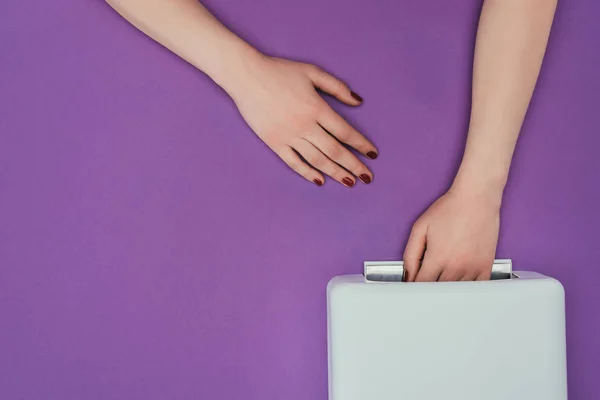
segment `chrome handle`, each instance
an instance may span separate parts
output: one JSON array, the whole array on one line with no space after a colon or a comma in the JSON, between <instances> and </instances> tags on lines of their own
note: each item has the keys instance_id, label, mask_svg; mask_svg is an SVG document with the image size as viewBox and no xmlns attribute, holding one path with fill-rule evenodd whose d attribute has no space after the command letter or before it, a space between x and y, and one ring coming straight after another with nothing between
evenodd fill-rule
<instances>
[{"instance_id":1,"label":"chrome handle","mask_svg":"<svg viewBox=\"0 0 600 400\"><path fill-rule=\"evenodd\" d=\"M403 282L405 277L404 261L364 261L364 275L367 281L380 282ZM508 259L496 259L493 264L491 274L491 280L510 279L513 277L512 270L512 260Z\"/></svg>"}]
</instances>

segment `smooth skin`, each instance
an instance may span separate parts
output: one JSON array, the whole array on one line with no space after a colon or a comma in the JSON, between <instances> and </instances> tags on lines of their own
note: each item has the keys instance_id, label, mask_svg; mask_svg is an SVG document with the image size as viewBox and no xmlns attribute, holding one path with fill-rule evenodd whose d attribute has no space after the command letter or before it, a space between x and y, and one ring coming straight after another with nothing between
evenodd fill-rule
<instances>
[{"instance_id":1,"label":"smooth skin","mask_svg":"<svg viewBox=\"0 0 600 400\"><path fill-rule=\"evenodd\" d=\"M465 154L451 188L432 205L414 224L404 254L408 281L456 281L489 280L498 241L501 203L515 146L541 67L556 7L557 0L486 0L483 5L476 40L474 63L471 115Z\"/></svg>"},{"instance_id":2,"label":"smooth skin","mask_svg":"<svg viewBox=\"0 0 600 400\"><path fill-rule=\"evenodd\" d=\"M498 240L501 203L516 142L539 74L558 0L484 0L477 34L474 63L471 116L466 147L462 162L450 189L432 204L413 226L404 254L408 281L489 280ZM378 153L374 145L336 113L318 94L317 88L351 106L359 106L363 100L342 81L313 65L270 57L261 53L227 29L196 0L106 0L114 9L139 29L208 75L231 96L248 125L285 163L307 180L321 186L326 175L351 188L358 178L367 184L373 180L373 173L345 145L374 160Z\"/></svg>"},{"instance_id":3,"label":"smooth skin","mask_svg":"<svg viewBox=\"0 0 600 400\"><path fill-rule=\"evenodd\" d=\"M270 57L261 53L230 31L215 18L197 0L107 0L108 4L136 27L205 73L228 93L249 126L288 166L309 181L320 186L325 183L324 173L349 188L354 186L357 178L366 183L373 181L373 175L366 165L344 145L350 146L372 160L377 157L377 150L373 144L335 112L318 93L317 89L329 94L350 106L359 106L363 99L351 90L345 83L314 65Z\"/></svg>"}]
</instances>

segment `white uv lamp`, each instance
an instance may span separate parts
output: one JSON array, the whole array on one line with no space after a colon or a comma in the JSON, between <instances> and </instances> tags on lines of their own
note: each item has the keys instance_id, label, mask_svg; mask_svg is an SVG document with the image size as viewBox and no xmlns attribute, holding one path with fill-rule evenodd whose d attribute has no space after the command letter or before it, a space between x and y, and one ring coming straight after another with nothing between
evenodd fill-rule
<instances>
[{"instance_id":1,"label":"white uv lamp","mask_svg":"<svg viewBox=\"0 0 600 400\"><path fill-rule=\"evenodd\" d=\"M349 275L332 278L327 287L328 321L329 400L567 400L564 289L557 280L534 272L513 272L511 260L495 260L491 281L409 283L403 282L404 270L402 262L365 262L365 275Z\"/></svg>"}]
</instances>

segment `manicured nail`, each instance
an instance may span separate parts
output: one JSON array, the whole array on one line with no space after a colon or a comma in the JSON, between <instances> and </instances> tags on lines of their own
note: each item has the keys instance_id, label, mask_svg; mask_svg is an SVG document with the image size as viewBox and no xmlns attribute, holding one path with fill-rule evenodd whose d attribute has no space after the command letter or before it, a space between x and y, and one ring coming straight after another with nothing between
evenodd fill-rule
<instances>
[{"instance_id":1,"label":"manicured nail","mask_svg":"<svg viewBox=\"0 0 600 400\"><path fill-rule=\"evenodd\" d=\"M361 96L360 96L356 93L352 91L351 92L351 96L356 100L360 102L364 101L363 100Z\"/></svg>"},{"instance_id":2,"label":"manicured nail","mask_svg":"<svg viewBox=\"0 0 600 400\"><path fill-rule=\"evenodd\" d=\"M378 156L378 154L377 153L373 151L369 151L366 155L369 159L373 159L373 160L377 158Z\"/></svg>"},{"instance_id":3,"label":"manicured nail","mask_svg":"<svg viewBox=\"0 0 600 400\"><path fill-rule=\"evenodd\" d=\"M354 181L352 179L348 178L343 178L342 181L342 183L348 187L353 187L354 185Z\"/></svg>"},{"instance_id":4,"label":"manicured nail","mask_svg":"<svg viewBox=\"0 0 600 400\"><path fill-rule=\"evenodd\" d=\"M365 174L361 174L359 177L359 178L363 183L368 184L371 182L371 177L369 175Z\"/></svg>"},{"instance_id":5,"label":"manicured nail","mask_svg":"<svg viewBox=\"0 0 600 400\"><path fill-rule=\"evenodd\" d=\"M313 182L318 186L322 186L323 184L323 182L319 179L313 179Z\"/></svg>"}]
</instances>

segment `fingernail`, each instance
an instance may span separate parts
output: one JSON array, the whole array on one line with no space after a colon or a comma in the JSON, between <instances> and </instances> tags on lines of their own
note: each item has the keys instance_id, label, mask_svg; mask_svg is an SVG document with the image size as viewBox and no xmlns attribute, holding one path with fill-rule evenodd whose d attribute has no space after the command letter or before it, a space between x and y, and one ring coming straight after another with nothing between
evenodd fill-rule
<instances>
[{"instance_id":1,"label":"fingernail","mask_svg":"<svg viewBox=\"0 0 600 400\"><path fill-rule=\"evenodd\" d=\"M366 184L369 184L371 181L371 177L369 175L365 174L361 174L359 177L360 180Z\"/></svg>"},{"instance_id":2,"label":"fingernail","mask_svg":"<svg viewBox=\"0 0 600 400\"><path fill-rule=\"evenodd\" d=\"M318 186L322 186L323 184L323 182L319 179L313 179L313 182Z\"/></svg>"},{"instance_id":3,"label":"fingernail","mask_svg":"<svg viewBox=\"0 0 600 400\"><path fill-rule=\"evenodd\" d=\"M352 91L351 92L351 96L356 100L360 102L364 101L363 100L361 96L360 96L356 93Z\"/></svg>"},{"instance_id":4,"label":"fingernail","mask_svg":"<svg viewBox=\"0 0 600 400\"><path fill-rule=\"evenodd\" d=\"M369 159L373 159L373 160L377 158L378 156L378 154L377 153L373 151L369 151L366 155Z\"/></svg>"},{"instance_id":5,"label":"fingernail","mask_svg":"<svg viewBox=\"0 0 600 400\"><path fill-rule=\"evenodd\" d=\"M352 179L348 178L343 178L342 181L342 183L348 187L353 187L354 185L354 181Z\"/></svg>"}]
</instances>

